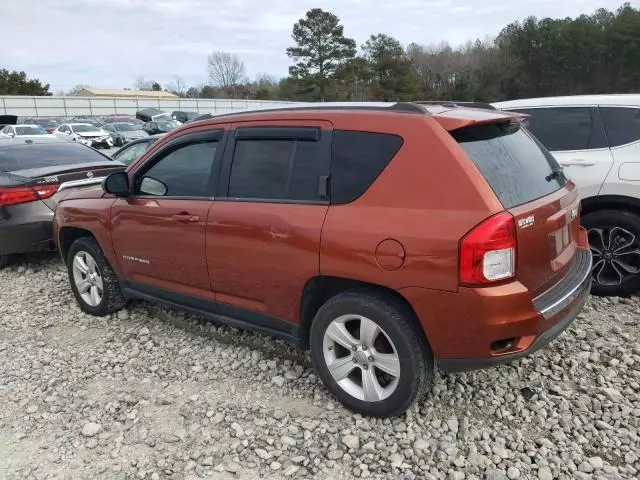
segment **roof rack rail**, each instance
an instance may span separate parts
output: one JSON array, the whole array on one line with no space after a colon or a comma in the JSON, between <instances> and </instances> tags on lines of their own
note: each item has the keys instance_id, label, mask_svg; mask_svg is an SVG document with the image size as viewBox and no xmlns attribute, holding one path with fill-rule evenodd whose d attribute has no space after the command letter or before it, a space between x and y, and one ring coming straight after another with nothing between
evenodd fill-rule
<instances>
[{"instance_id":1,"label":"roof rack rail","mask_svg":"<svg viewBox=\"0 0 640 480\"><path fill-rule=\"evenodd\" d=\"M214 114L203 114L192 121L198 121L213 118L222 118L230 116L250 115L258 113L287 112L305 110L317 111L318 110L364 110L385 112L410 113L415 113L425 115L431 114L426 109L416 104L418 102L401 102L393 103L389 102L384 104L373 102L338 102L334 103L330 102L325 103L320 102L304 105L299 105L288 107L260 109L240 111L216 115Z\"/></svg>"},{"instance_id":2,"label":"roof rack rail","mask_svg":"<svg viewBox=\"0 0 640 480\"><path fill-rule=\"evenodd\" d=\"M402 112L416 113L425 114L429 114L429 112L423 108L422 109L419 105L420 102L399 102L394 104L390 107L386 107L393 111Z\"/></svg>"},{"instance_id":3,"label":"roof rack rail","mask_svg":"<svg viewBox=\"0 0 640 480\"><path fill-rule=\"evenodd\" d=\"M477 108L482 109L497 110L494 106L490 104L485 102L469 101L463 101L443 100L441 101L433 100L431 101L418 101L413 103L424 105L439 105L449 107L460 107Z\"/></svg>"}]
</instances>

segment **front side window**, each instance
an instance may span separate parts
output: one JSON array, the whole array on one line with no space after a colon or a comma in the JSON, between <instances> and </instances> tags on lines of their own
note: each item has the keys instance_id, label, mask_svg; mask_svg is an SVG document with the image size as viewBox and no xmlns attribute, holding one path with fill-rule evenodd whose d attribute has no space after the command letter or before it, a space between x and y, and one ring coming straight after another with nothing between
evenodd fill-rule
<instances>
[{"instance_id":1,"label":"front side window","mask_svg":"<svg viewBox=\"0 0 640 480\"><path fill-rule=\"evenodd\" d=\"M640 140L640 108L612 107L599 107L605 126L610 147L619 146L635 142Z\"/></svg>"},{"instance_id":2,"label":"front side window","mask_svg":"<svg viewBox=\"0 0 640 480\"><path fill-rule=\"evenodd\" d=\"M210 180L218 142L209 141L186 144L173 150L151 166L136 182L136 193L143 195L178 197L210 197Z\"/></svg>"},{"instance_id":3,"label":"front side window","mask_svg":"<svg viewBox=\"0 0 640 480\"><path fill-rule=\"evenodd\" d=\"M567 151L606 148L600 125L594 121L591 107L555 107L550 108L518 109L514 110L531 116L523 123L549 151Z\"/></svg>"}]
</instances>

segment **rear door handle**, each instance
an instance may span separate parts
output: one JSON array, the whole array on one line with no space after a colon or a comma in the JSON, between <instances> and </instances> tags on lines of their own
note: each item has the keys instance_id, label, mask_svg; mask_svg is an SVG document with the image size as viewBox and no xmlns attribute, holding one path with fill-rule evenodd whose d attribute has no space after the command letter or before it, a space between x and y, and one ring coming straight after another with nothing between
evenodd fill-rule
<instances>
[{"instance_id":1,"label":"rear door handle","mask_svg":"<svg viewBox=\"0 0 640 480\"><path fill-rule=\"evenodd\" d=\"M596 162L592 160L587 160L579 158L574 158L576 159L563 160L559 162L561 165L566 166L592 166L596 165Z\"/></svg>"},{"instance_id":2,"label":"rear door handle","mask_svg":"<svg viewBox=\"0 0 640 480\"><path fill-rule=\"evenodd\" d=\"M182 213L174 215L173 214L172 218L177 221L183 223L189 223L198 222L199 220L199 216L186 213Z\"/></svg>"}]
</instances>

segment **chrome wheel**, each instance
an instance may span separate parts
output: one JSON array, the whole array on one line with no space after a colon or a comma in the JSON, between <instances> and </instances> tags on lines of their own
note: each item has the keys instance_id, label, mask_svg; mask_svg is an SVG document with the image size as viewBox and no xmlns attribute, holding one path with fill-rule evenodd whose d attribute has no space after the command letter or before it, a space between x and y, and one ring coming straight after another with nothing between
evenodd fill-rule
<instances>
[{"instance_id":1,"label":"chrome wheel","mask_svg":"<svg viewBox=\"0 0 640 480\"><path fill-rule=\"evenodd\" d=\"M74 257L73 262L73 272L74 282L79 294L85 303L92 307L98 306L102 300L104 292L103 287L103 279L96 263L93 257L88 253L84 251L78 251Z\"/></svg>"},{"instance_id":2,"label":"chrome wheel","mask_svg":"<svg viewBox=\"0 0 640 480\"><path fill-rule=\"evenodd\" d=\"M344 315L332 321L326 329L323 340L323 352L326 365L332 377L342 389L350 395L360 400L371 402L381 401L389 397L396 389L400 376L400 360L396 349L388 336L380 326L370 319L359 315Z\"/></svg>"},{"instance_id":3,"label":"chrome wheel","mask_svg":"<svg viewBox=\"0 0 640 480\"><path fill-rule=\"evenodd\" d=\"M640 272L640 243L635 235L623 228L615 226L616 227L592 228L588 231L590 248L593 255L593 265L592 272L593 280L601 285L612 286L619 286Z\"/></svg>"}]
</instances>

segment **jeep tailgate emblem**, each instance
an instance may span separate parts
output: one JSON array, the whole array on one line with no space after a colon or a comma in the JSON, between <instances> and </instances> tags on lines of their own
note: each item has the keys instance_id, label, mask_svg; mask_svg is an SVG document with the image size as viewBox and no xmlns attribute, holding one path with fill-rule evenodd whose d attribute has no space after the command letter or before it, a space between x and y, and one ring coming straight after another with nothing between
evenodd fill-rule
<instances>
[{"instance_id":1,"label":"jeep tailgate emblem","mask_svg":"<svg viewBox=\"0 0 640 480\"><path fill-rule=\"evenodd\" d=\"M533 215L526 217L518 221L518 226L522 229L524 229L533 226L535 219Z\"/></svg>"}]
</instances>

